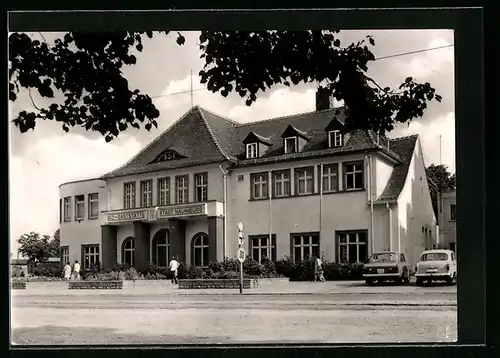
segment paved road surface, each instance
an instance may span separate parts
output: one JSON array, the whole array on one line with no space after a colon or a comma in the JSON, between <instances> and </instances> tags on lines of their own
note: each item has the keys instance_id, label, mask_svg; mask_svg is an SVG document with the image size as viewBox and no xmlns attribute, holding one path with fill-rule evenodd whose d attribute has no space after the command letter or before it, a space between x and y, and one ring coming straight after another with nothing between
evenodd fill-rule
<instances>
[{"instance_id":1,"label":"paved road surface","mask_svg":"<svg viewBox=\"0 0 500 358\"><path fill-rule=\"evenodd\" d=\"M366 288L358 283L350 285L318 284L276 284L265 286L241 296L234 294L234 290L225 292L198 291L190 290L186 296L172 286L139 283L122 290L92 291L69 290L63 286L40 285L26 290L12 291L12 340L17 344L182 344L205 343L211 344L240 343L353 343L380 342L429 342L454 341L457 337L456 287L439 287L417 288L413 286L373 287ZM313 291L317 294L304 294Z\"/></svg>"}]
</instances>

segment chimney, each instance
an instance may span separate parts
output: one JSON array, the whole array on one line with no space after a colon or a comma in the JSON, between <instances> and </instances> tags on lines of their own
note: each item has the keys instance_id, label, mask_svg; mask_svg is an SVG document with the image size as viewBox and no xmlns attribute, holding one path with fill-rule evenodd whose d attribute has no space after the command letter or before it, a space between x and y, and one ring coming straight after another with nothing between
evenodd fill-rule
<instances>
[{"instance_id":1,"label":"chimney","mask_svg":"<svg viewBox=\"0 0 500 358\"><path fill-rule=\"evenodd\" d=\"M316 93L316 111L320 111L330 109L332 108L331 104L329 91L326 88L319 86Z\"/></svg>"}]
</instances>

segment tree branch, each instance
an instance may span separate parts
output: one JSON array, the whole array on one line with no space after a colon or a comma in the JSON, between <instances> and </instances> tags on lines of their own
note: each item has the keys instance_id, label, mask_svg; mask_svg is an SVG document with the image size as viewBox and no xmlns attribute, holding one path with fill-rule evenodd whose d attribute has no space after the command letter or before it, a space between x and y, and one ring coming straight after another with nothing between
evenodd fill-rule
<instances>
[{"instance_id":1,"label":"tree branch","mask_svg":"<svg viewBox=\"0 0 500 358\"><path fill-rule=\"evenodd\" d=\"M30 97L32 104L39 112L41 109L37 107L32 97L31 92L31 88L28 88L29 97Z\"/></svg>"}]
</instances>

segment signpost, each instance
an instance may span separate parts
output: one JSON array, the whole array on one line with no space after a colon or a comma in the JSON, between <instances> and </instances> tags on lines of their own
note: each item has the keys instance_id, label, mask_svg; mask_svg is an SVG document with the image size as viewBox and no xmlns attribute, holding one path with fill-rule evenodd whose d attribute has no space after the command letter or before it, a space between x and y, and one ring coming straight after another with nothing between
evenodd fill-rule
<instances>
[{"instance_id":1,"label":"signpost","mask_svg":"<svg viewBox=\"0 0 500 358\"><path fill-rule=\"evenodd\" d=\"M244 243L243 228L243 224L240 222L237 227L238 231L238 235L239 247L237 254L237 258L240 263L240 282L239 289L241 295L243 291L243 263L245 260L246 254L244 248L242 247Z\"/></svg>"}]
</instances>

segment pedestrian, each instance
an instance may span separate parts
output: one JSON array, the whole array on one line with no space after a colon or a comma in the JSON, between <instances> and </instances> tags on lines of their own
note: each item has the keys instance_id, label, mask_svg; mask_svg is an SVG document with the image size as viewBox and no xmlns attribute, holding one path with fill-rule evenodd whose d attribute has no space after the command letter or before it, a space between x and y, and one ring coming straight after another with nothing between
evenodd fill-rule
<instances>
[{"instance_id":1,"label":"pedestrian","mask_svg":"<svg viewBox=\"0 0 500 358\"><path fill-rule=\"evenodd\" d=\"M80 280L80 265L77 260L76 260L73 266L73 276L75 280Z\"/></svg>"},{"instance_id":2,"label":"pedestrian","mask_svg":"<svg viewBox=\"0 0 500 358\"><path fill-rule=\"evenodd\" d=\"M169 268L172 274L172 283L174 284L178 284L178 269L180 265L180 264L178 261L177 262L173 256L172 259L169 264Z\"/></svg>"},{"instance_id":3,"label":"pedestrian","mask_svg":"<svg viewBox=\"0 0 500 358\"><path fill-rule=\"evenodd\" d=\"M315 275L315 281L319 280L321 282L325 282L324 276L323 275L322 262L320 258L318 256L315 261L314 267Z\"/></svg>"},{"instance_id":4,"label":"pedestrian","mask_svg":"<svg viewBox=\"0 0 500 358\"><path fill-rule=\"evenodd\" d=\"M70 280L71 279L72 269L70 262L67 262L63 269L63 275L66 280Z\"/></svg>"}]
</instances>

